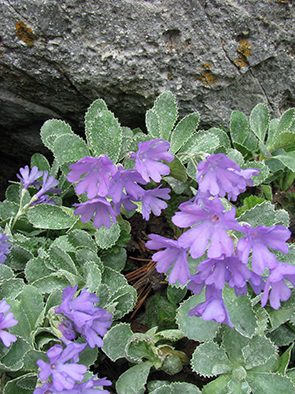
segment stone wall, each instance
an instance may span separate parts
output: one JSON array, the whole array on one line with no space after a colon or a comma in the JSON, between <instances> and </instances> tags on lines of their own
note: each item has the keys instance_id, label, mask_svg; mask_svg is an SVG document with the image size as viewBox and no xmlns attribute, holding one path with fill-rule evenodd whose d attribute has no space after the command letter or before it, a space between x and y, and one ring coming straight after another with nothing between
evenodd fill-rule
<instances>
[{"instance_id":1,"label":"stone wall","mask_svg":"<svg viewBox=\"0 0 295 394\"><path fill-rule=\"evenodd\" d=\"M144 125L144 115L161 91L170 90L177 95L181 117L195 110L200 111L203 128L223 125L227 127L232 110L238 109L247 114L259 102L266 102L275 114L295 105L294 65L295 51L295 6L289 0L197 0L0 0L1 24L0 61L0 121L2 141L7 141L11 154L26 155L42 149L38 136L40 128L44 121L53 117L63 119L71 124L75 131L82 133L84 112L95 98L103 98L124 126L136 127ZM7 154L7 144L0 146L0 152Z\"/></svg>"}]
</instances>

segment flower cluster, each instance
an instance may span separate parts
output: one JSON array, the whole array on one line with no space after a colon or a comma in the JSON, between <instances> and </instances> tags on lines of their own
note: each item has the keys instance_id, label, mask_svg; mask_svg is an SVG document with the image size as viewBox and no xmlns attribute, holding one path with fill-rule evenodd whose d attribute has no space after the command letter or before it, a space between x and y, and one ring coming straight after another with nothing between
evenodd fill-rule
<instances>
[{"instance_id":1,"label":"flower cluster","mask_svg":"<svg viewBox=\"0 0 295 394\"><path fill-rule=\"evenodd\" d=\"M93 293L88 293L87 288L83 289L79 295L75 297L78 285L73 288L69 287L63 290L63 301L61 305L55 308L55 314L63 314L64 318L62 320L63 324L59 325L59 329L63 334L62 341L67 344L72 340L76 338L75 332L80 333L86 340L89 346L94 349L95 345L99 347L103 347L103 342L101 338L106 334L107 330L111 325L112 314L106 312L106 310L93 305L99 301L97 296Z\"/></svg>"},{"instance_id":2,"label":"flower cluster","mask_svg":"<svg viewBox=\"0 0 295 394\"><path fill-rule=\"evenodd\" d=\"M5 313L9 311L11 307L12 306L8 305L6 300L5 299L0 302L0 337L5 347L9 347L11 343L15 342L17 341L17 337L6 331L4 330L8 328L14 326L19 323L18 322L14 317L13 313L11 312L10 312L5 315Z\"/></svg>"},{"instance_id":3,"label":"flower cluster","mask_svg":"<svg viewBox=\"0 0 295 394\"><path fill-rule=\"evenodd\" d=\"M47 356L50 362L48 363L38 359L37 364L40 369L39 378L43 381L47 381L44 385L35 389L34 394L57 393L77 394L82 392L86 394L98 393L105 394L109 392L103 390L92 389L95 386L108 386L112 383L105 378L94 380L95 376L86 382L81 383L87 370L86 366L78 363L80 353L88 346L94 349L95 345L102 348L103 344L102 338L110 327L112 314L108 313L103 309L93 305L99 301L97 296L93 293L88 293L86 288L81 291L75 298L78 286L71 288L70 286L63 290L63 301L61 305L54 308L54 314L63 314L58 325L58 330L61 334L61 340L66 346L64 349L62 345L55 345L47 351ZM86 343L81 343L73 342L76 337L76 333L80 333L86 340ZM52 381L48 382L50 375Z\"/></svg>"},{"instance_id":4,"label":"flower cluster","mask_svg":"<svg viewBox=\"0 0 295 394\"><path fill-rule=\"evenodd\" d=\"M24 184L23 190L27 190L29 186L35 186L38 191L33 197L32 201L30 202L30 206L32 206L41 203L45 203L54 204L54 201L45 193L56 193L60 195L61 189L55 187L59 184L58 180L54 179L53 175L48 175L48 171L41 171L34 165L30 171L27 165L19 170L21 175L17 174L18 179L19 178L20 182ZM37 180L43 175L42 182Z\"/></svg>"},{"instance_id":5,"label":"flower cluster","mask_svg":"<svg viewBox=\"0 0 295 394\"><path fill-rule=\"evenodd\" d=\"M165 164L159 161L163 160L170 163L174 158L173 154L168 151L170 144L162 139L156 139L138 144L138 152L129 152L129 157L135 160L135 169L125 170L121 164L115 166L111 160L104 154L97 158L87 156L81 159L76 163L69 166L70 171L67 177L68 181L73 183L77 183L76 188L77 194L81 194L86 193L89 200L85 202L73 204L77 208L74 213L81 216L81 221L85 223L91 220L92 216L94 225L97 229L103 225L110 229L111 219L116 224L116 217L120 212L122 204L126 210L130 212L137 207L136 202L142 201L142 213L144 218L148 221L151 211L156 215L160 214L162 209L167 208L167 203L162 200L170 198L168 188L150 190L146 190L139 185L146 185L151 179L156 182L160 182L162 175L168 175L170 171L169 167Z\"/></svg>"},{"instance_id":6,"label":"flower cluster","mask_svg":"<svg viewBox=\"0 0 295 394\"><path fill-rule=\"evenodd\" d=\"M261 302L263 308L267 304L268 298L271 306L275 309L280 308L280 301L285 301L291 296L291 291L284 280L288 280L295 287L295 266L278 262L276 257L268 248L277 250L283 253L288 253L288 247L286 243L290 236L290 230L280 225L270 227L260 226L252 228L247 224L240 225L235 218L235 208L226 211L220 198L227 194L228 199L236 201L238 194L245 191L246 187L254 185L251 176L258 176L259 170L252 168L243 170L223 153L209 155L206 160L199 163L197 170L198 192L193 200L184 203L179 206L180 211L172 217L172 222L177 226L187 230L179 237L177 241L151 234L146 246L150 249L165 249L153 254L153 260L158 262L157 270L162 273L173 267L169 275L169 283L174 283L178 280L183 286L188 281L188 289L199 295L205 287L205 301L191 310L189 315L201 316L204 320L213 320L233 326L222 297L222 292L225 284L234 289L236 295L246 295L248 282L256 294L260 294L264 290ZM197 273L191 275L187 259L188 252L193 259L205 257L199 264ZM245 235L234 245L232 235L235 230ZM266 282L264 277L267 268L269 272Z\"/></svg>"},{"instance_id":7,"label":"flower cluster","mask_svg":"<svg viewBox=\"0 0 295 394\"><path fill-rule=\"evenodd\" d=\"M47 356L50 362L48 363L38 359L37 364L40 369L39 378L43 381L47 381L42 387L37 387L32 394L53 394L57 393L72 394L80 394L78 393L91 394L93 393L102 394L110 393L108 391L92 389L95 386L110 386L112 383L105 378L96 380L93 379L97 376L94 376L86 382L82 383L84 375L87 371L87 367L85 365L77 363L79 359L79 355L85 348L88 344L71 343L66 346L65 350L61 345L55 345L47 351ZM48 382L47 380L51 375L52 382Z\"/></svg>"}]
</instances>

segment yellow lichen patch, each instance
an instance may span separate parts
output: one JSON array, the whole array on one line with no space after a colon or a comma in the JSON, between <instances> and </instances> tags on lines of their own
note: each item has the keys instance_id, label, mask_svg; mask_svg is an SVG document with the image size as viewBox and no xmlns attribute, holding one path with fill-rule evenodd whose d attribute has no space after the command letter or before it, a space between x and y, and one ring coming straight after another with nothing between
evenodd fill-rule
<instances>
[{"instance_id":1,"label":"yellow lichen patch","mask_svg":"<svg viewBox=\"0 0 295 394\"><path fill-rule=\"evenodd\" d=\"M201 67L201 75L196 76L204 85L208 86L216 84L217 80L214 76L211 70L212 66L212 64L208 63L204 63Z\"/></svg>"},{"instance_id":2,"label":"yellow lichen patch","mask_svg":"<svg viewBox=\"0 0 295 394\"><path fill-rule=\"evenodd\" d=\"M33 46L34 44L35 38L33 34L32 29L26 26L23 21L18 21L16 24L16 31L19 39L23 41L29 46Z\"/></svg>"},{"instance_id":3,"label":"yellow lichen patch","mask_svg":"<svg viewBox=\"0 0 295 394\"><path fill-rule=\"evenodd\" d=\"M237 66L244 67L248 65L247 57L248 58L253 53L252 49L252 45L245 39L239 41L240 46L239 47L237 50L238 54L238 56L234 61Z\"/></svg>"}]
</instances>

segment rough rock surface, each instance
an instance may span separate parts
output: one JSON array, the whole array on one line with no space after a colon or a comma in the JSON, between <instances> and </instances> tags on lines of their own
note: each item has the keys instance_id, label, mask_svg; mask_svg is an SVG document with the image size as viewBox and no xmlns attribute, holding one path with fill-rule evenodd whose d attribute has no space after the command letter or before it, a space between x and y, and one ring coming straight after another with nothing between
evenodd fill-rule
<instances>
[{"instance_id":1,"label":"rough rock surface","mask_svg":"<svg viewBox=\"0 0 295 394\"><path fill-rule=\"evenodd\" d=\"M177 95L181 116L196 110L201 113L202 127L227 125L232 111L238 109L247 114L258 102L266 102L275 114L295 105L295 74L294 70L295 48L295 4L287 0L97 0L0 0L1 25L0 52L0 122L2 138L8 144L1 144L0 151L7 156L9 147L15 156L29 154L41 149L38 133L43 122L52 117L64 119L71 124L75 131L82 132L84 112L94 99L103 98L122 124L132 127L143 126L145 112L152 106L155 99L163 90L170 90Z\"/></svg>"}]
</instances>

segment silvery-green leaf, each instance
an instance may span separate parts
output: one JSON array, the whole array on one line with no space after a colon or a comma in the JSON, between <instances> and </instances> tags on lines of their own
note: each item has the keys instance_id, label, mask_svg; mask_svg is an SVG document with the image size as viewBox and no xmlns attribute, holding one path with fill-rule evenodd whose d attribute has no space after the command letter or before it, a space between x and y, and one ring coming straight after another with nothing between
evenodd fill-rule
<instances>
[{"instance_id":1,"label":"silvery-green leaf","mask_svg":"<svg viewBox=\"0 0 295 394\"><path fill-rule=\"evenodd\" d=\"M103 351L114 363L117 359L125 357L125 353L124 349L129 339L133 334L133 333L130 327L130 324L126 323L119 323L111 328L105 335L103 339L104 344L102 348Z\"/></svg>"},{"instance_id":2,"label":"silvery-green leaf","mask_svg":"<svg viewBox=\"0 0 295 394\"><path fill-rule=\"evenodd\" d=\"M83 230L79 230L78 229L71 231L68 235L68 241L76 248L82 246L88 247L90 249L94 252L97 252L97 247L93 239L89 234L89 233Z\"/></svg>"},{"instance_id":3,"label":"silvery-green leaf","mask_svg":"<svg viewBox=\"0 0 295 394\"><path fill-rule=\"evenodd\" d=\"M93 123L96 118L101 111L106 110L108 109L106 104L104 100L102 99L97 99L91 104L87 111L85 115L85 128L90 129L93 127Z\"/></svg>"},{"instance_id":4,"label":"silvery-green leaf","mask_svg":"<svg viewBox=\"0 0 295 394\"><path fill-rule=\"evenodd\" d=\"M275 211L275 206L268 201L257 205L252 209L247 211L241 215L238 219L239 222L246 222L253 228L257 227L263 223L264 226L269 227L279 224L284 216L286 223L288 218L288 213L285 214L283 209L281 214L280 211ZM290 225L287 223L283 224L287 227Z\"/></svg>"},{"instance_id":5,"label":"silvery-green leaf","mask_svg":"<svg viewBox=\"0 0 295 394\"><path fill-rule=\"evenodd\" d=\"M43 171L48 171L50 174L50 165L46 157L43 155L39 153L35 153L31 158L31 169L33 166L37 166L38 170Z\"/></svg>"},{"instance_id":6,"label":"silvery-green leaf","mask_svg":"<svg viewBox=\"0 0 295 394\"><path fill-rule=\"evenodd\" d=\"M195 132L198 126L199 122L200 116L198 112L195 112L188 115L181 120L176 126L173 131L171 135L170 142L171 146L170 147L170 151L175 154L187 141Z\"/></svg>"},{"instance_id":7,"label":"silvery-green leaf","mask_svg":"<svg viewBox=\"0 0 295 394\"><path fill-rule=\"evenodd\" d=\"M253 184L253 186L256 186L261 184L269 175L270 171L269 172L269 167L263 162L250 161L246 161L241 167L242 169L251 168L255 168L260 170L259 175L257 176L252 176Z\"/></svg>"},{"instance_id":8,"label":"silvery-green leaf","mask_svg":"<svg viewBox=\"0 0 295 394\"><path fill-rule=\"evenodd\" d=\"M160 129L160 121L159 117L154 109L151 109L146 112L146 125L148 132L152 138L158 139L156 138L161 138Z\"/></svg>"},{"instance_id":9,"label":"silvery-green leaf","mask_svg":"<svg viewBox=\"0 0 295 394\"><path fill-rule=\"evenodd\" d=\"M125 266L127 258L127 253L125 248L121 248L118 253L111 253L101 257L102 260L104 265L114 270L119 272L122 271Z\"/></svg>"},{"instance_id":10,"label":"silvery-green leaf","mask_svg":"<svg viewBox=\"0 0 295 394\"><path fill-rule=\"evenodd\" d=\"M121 231L119 224L114 224L112 221L109 230L107 227L103 226L96 231L95 234L95 240L97 245L102 249L107 249L111 247L117 243L115 242L119 239Z\"/></svg>"},{"instance_id":11,"label":"silvery-green leaf","mask_svg":"<svg viewBox=\"0 0 295 394\"><path fill-rule=\"evenodd\" d=\"M264 141L269 122L269 111L268 107L264 104L260 103L261 104L257 104L251 112L249 119L249 122L251 129L254 133L259 139L260 141Z\"/></svg>"},{"instance_id":12,"label":"silvery-green leaf","mask_svg":"<svg viewBox=\"0 0 295 394\"><path fill-rule=\"evenodd\" d=\"M278 133L277 132L280 119L271 119L269 123L269 127L267 135L266 146L268 150L272 151L271 146L272 148L273 143L277 138Z\"/></svg>"},{"instance_id":13,"label":"silvery-green leaf","mask_svg":"<svg viewBox=\"0 0 295 394\"><path fill-rule=\"evenodd\" d=\"M292 152L287 152L283 154L277 155L274 157L278 160L279 160L287 167L292 171L295 172L295 151L290 151Z\"/></svg>"},{"instance_id":14,"label":"silvery-green leaf","mask_svg":"<svg viewBox=\"0 0 295 394\"><path fill-rule=\"evenodd\" d=\"M251 369L258 366L265 364L271 357L276 355L277 348L269 339L264 336L254 336L249 342L242 350L242 353L245 361L244 365L247 370Z\"/></svg>"},{"instance_id":15,"label":"silvery-green leaf","mask_svg":"<svg viewBox=\"0 0 295 394\"><path fill-rule=\"evenodd\" d=\"M118 161L123 160L126 155L130 150L131 143L133 138L133 133L131 129L127 127L121 127L122 136L122 140Z\"/></svg>"},{"instance_id":16,"label":"silvery-green leaf","mask_svg":"<svg viewBox=\"0 0 295 394\"><path fill-rule=\"evenodd\" d=\"M66 163L75 162L89 155L89 150L85 142L82 138L75 134L65 134L56 138L53 147L54 155L59 165L61 166Z\"/></svg>"},{"instance_id":17,"label":"silvery-green leaf","mask_svg":"<svg viewBox=\"0 0 295 394\"><path fill-rule=\"evenodd\" d=\"M102 110L95 116L90 126L90 122L86 122L86 126L85 133L88 145L93 155L97 157L103 154L107 156L115 163L117 163L119 157L119 153L121 148L122 134L121 128L118 121L114 116L113 113L107 110Z\"/></svg>"},{"instance_id":18,"label":"silvery-green leaf","mask_svg":"<svg viewBox=\"0 0 295 394\"><path fill-rule=\"evenodd\" d=\"M27 212L27 216L30 222L35 228L54 229L59 230L68 228L74 225L74 223L78 221L78 218L74 215L72 210L67 210L63 207L47 204L38 204L40 205L35 205L29 208Z\"/></svg>"},{"instance_id":19,"label":"silvery-green leaf","mask_svg":"<svg viewBox=\"0 0 295 394\"><path fill-rule=\"evenodd\" d=\"M71 128L68 124L61 120L56 119L52 119L46 121L41 128L40 135L43 143L46 147L52 151L53 151L54 143L56 138L61 135L66 134L72 135L73 133L72 129Z\"/></svg>"},{"instance_id":20,"label":"silvery-green leaf","mask_svg":"<svg viewBox=\"0 0 295 394\"><path fill-rule=\"evenodd\" d=\"M213 380L205 385L202 389L202 394L229 394L229 392L228 385L231 380L231 375L225 374L227 375L222 375ZM231 392L230 392L230 394L235 394Z\"/></svg>"},{"instance_id":21,"label":"silvery-green leaf","mask_svg":"<svg viewBox=\"0 0 295 394\"><path fill-rule=\"evenodd\" d=\"M64 277L65 276L57 272L44 277L39 279L32 283L32 285L36 287L42 294L47 293L49 293L55 289L60 289L62 290L69 286L70 284L69 280Z\"/></svg>"},{"instance_id":22,"label":"silvery-green leaf","mask_svg":"<svg viewBox=\"0 0 295 394\"><path fill-rule=\"evenodd\" d=\"M160 138L164 138L164 141L169 141L170 134L177 119L178 111L176 102L175 97L173 93L169 91L165 91L159 96L157 98L154 104L153 110L155 111L158 116L159 120L160 132Z\"/></svg>"},{"instance_id":23,"label":"silvery-green leaf","mask_svg":"<svg viewBox=\"0 0 295 394\"><path fill-rule=\"evenodd\" d=\"M240 166L240 167L244 165L244 159L242 153L235 149L229 149L227 153L227 157L234 161L234 162Z\"/></svg>"},{"instance_id":24,"label":"silvery-green leaf","mask_svg":"<svg viewBox=\"0 0 295 394\"><path fill-rule=\"evenodd\" d=\"M188 316L188 312L192 309L198 304L205 301L204 292L199 295L194 295L189 298L180 304L179 308L177 309L177 313L175 318L178 326L181 331L190 339L201 342L213 338L216 334L218 330L219 324L212 320L210 321L205 321L195 316Z\"/></svg>"},{"instance_id":25,"label":"silvery-green leaf","mask_svg":"<svg viewBox=\"0 0 295 394\"><path fill-rule=\"evenodd\" d=\"M170 169L170 171L169 175L174 178L182 182L186 182L187 180L186 170L184 166L181 162L176 156L173 161L167 164Z\"/></svg>"},{"instance_id":26,"label":"silvery-green leaf","mask_svg":"<svg viewBox=\"0 0 295 394\"><path fill-rule=\"evenodd\" d=\"M0 362L0 370L4 371L6 370L11 372L13 371L17 371L21 369L23 365L23 359L25 354L30 348L29 344L23 339L22 338L18 338L18 340L10 345L9 350L1 359Z\"/></svg>"},{"instance_id":27,"label":"silvery-green leaf","mask_svg":"<svg viewBox=\"0 0 295 394\"><path fill-rule=\"evenodd\" d=\"M231 115L230 124L230 133L232 141L242 145L246 139L250 131L251 131L249 126L247 117L241 112L237 111L233 111Z\"/></svg>"},{"instance_id":28,"label":"silvery-green leaf","mask_svg":"<svg viewBox=\"0 0 295 394\"><path fill-rule=\"evenodd\" d=\"M153 364L149 360L144 362L136 365L128 369L121 375L117 381L116 386L117 394L143 394L145 391L145 384L147 380L150 370Z\"/></svg>"},{"instance_id":29,"label":"silvery-green leaf","mask_svg":"<svg viewBox=\"0 0 295 394\"><path fill-rule=\"evenodd\" d=\"M19 394L29 394L33 391L36 386L37 378L36 374L31 374L31 373L16 378L7 382L4 388L3 394L12 394L16 393Z\"/></svg>"},{"instance_id":30,"label":"silvery-green leaf","mask_svg":"<svg viewBox=\"0 0 295 394\"><path fill-rule=\"evenodd\" d=\"M217 136L219 140L219 144L224 147L225 147L226 150L230 148L231 147L231 143L229 138L226 132L218 128L212 127L214 128L211 128L207 131L210 133Z\"/></svg>"},{"instance_id":31,"label":"silvery-green leaf","mask_svg":"<svg viewBox=\"0 0 295 394\"><path fill-rule=\"evenodd\" d=\"M228 373L233 369L233 365L230 360L229 360L223 347L219 347L218 344L212 341L209 341L197 346L193 354L191 361L192 370L203 376L207 377L211 377L216 375Z\"/></svg>"},{"instance_id":32,"label":"silvery-green leaf","mask_svg":"<svg viewBox=\"0 0 295 394\"><path fill-rule=\"evenodd\" d=\"M248 295L236 297L234 289L225 286L222 293L224 302L230 317L233 327L242 335L246 337L250 338L254 335L256 327L256 318Z\"/></svg>"},{"instance_id":33,"label":"silvery-green leaf","mask_svg":"<svg viewBox=\"0 0 295 394\"><path fill-rule=\"evenodd\" d=\"M284 112L279 121L279 123L277 127L277 131L278 135L284 132L290 131L289 130L294 120L295 108L291 108Z\"/></svg>"},{"instance_id":34,"label":"silvery-green leaf","mask_svg":"<svg viewBox=\"0 0 295 394\"><path fill-rule=\"evenodd\" d=\"M93 262L92 261L88 261L84 264L83 269L84 273L83 277L85 281L85 287L87 287L89 292L96 292L101 282L101 272L97 265Z\"/></svg>"},{"instance_id":35,"label":"silvery-green leaf","mask_svg":"<svg viewBox=\"0 0 295 394\"><path fill-rule=\"evenodd\" d=\"M261 394L263 391L268 394L272 394L285 393L287 394L295 392L295 387L292 382L287 376L283 376L278 374L268 373L253 373L252 374L250 370L247 374L247 380L251 388L253 394Z\"/></svg>"},{"instance_id":36,"label":"silvery-green leaf","mask_svg":"<svg viewBox=\"0 0 295 394\"><path fill-rule=\"evenodd\" d=\"M18 296L17 298L20 302L22 313L26 316L31 332L33 332L37 327L43 323L44 315L44 307L43 298L41 294L34 286L26 285L23 290Z\"/></svg>"},{"instance_id":37,"label":"silvery-green leaf","mask_svg":"<svg viewBox=\"0 0 295 394\"><path fill-rule=\"evenodd\" d=\"M102 273L104 269L104 266L100 258L97 253L90 249L86 247L78 247L75 254L76 260L78 264L78 269L83 269L84 264L88 261L95 263L95 265L99 268Z\"/></svg>"},{"instance_id":38,"label":"silvery-green leaf","mask_svg":"<svg viewBox=\"0 0 295 394\"><path fill-rule=\"evenodd\" d=\"M189 156L194 156L204 152L209 153L213 152L217 148L219 144L219 140L217 136L209 133L205 134L200 133L196 133L192 136L188 140L180 150L179 153L184 154L178 156L181 161L185 162Z\"/></svg>"},{"instance_id":39,"label":"silvery-green leaf","mask_svg":"<svg viewBox=\"0 0 295 394\"><path fill-rule=\"evenodd\" d=\"M6 299L7 300L16 298L22 291L25 285L23 279L16 278L12 278L10 279L6 279L5 281L1 281L0 284L0 300Z\"/></svg>"},{"instance_id":40,"label":"silvery-green leaf","mask_svg":"<svg viewBox=\"0 0 295 394\"><path fill-rule=\"evenodd\" d=\"M60 248L56 246L51 246L48 253L52 263L58 271L62 269L68 271L73 274L78 275L78 273L75 265L69 254Z\"/></svg>"}]
</instances>

